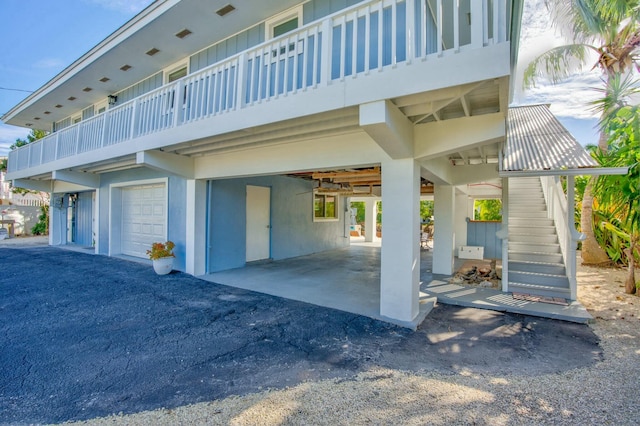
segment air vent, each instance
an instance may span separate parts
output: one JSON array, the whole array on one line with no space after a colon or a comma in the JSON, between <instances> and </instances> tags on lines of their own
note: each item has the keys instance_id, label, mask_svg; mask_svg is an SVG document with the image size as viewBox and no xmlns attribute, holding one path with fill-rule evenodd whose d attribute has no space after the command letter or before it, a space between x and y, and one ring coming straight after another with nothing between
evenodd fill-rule
<instances>
[{"instance_id":1,"label":"air vent","mask_svg":"<svg viewBox=\"0 0 640 426\"><path fill-rule=\"evenodd\" d=\"M105 83L109 81L110 79L107 77L102 77L99 81L103 83Z\"/></svg>"},{"instance_id":2,"label":"air vent","mask_svg":"<svg viewBox=\"0 0 640 426\"><path fill-rule=\"evenodd\" d=\"M48 111L45 111L44 114L46 115L48 115L52 112Z\"/></svg>"},{"instance_id":3,"label":"air vent","mask_svg":"<svg viewBox=\"0 0 640 426\"><path fill-rule=\"evenodd\" d=\"M132 68L133 67L127 64L126 64L121 67L120 66L120 70L125 71L125 72Z\"/></svg>"},{"instance_id":4,"label":"air vent","mask_svg":"<svg viewBox=\"0 0 640 426\"><path fill-rule=\"evenodd\" d=\"M25 125L29 127L33 126L33 123L25 123Z\"/></svg>"},{"instance_id":5,"label":"air vent","mask_svg":"<svg viewBox=\"0 0 640 426\"><path fill-rule=\"evenodd\" d=\"M70 101L72 101L76 100L76 97L72 96L67 99Z\"/></svg>"},{"instance_id":6,"label":"air vent","mask_svg":"<svg viewBox=\"0 0 640 426\"><path fill-rule=\"evenodd\" d=\"M175 36L181 39L183 39L192 33L191 31L187 29L184 29L179 32L175 34Z\"/></svg>"},{"instance_id":7,"label":"air vent","mask_svg":"<svg viewBox=\"0 0 640 426\"><path fill-rule=\"evenodd\" d=\"M81 89L85 92L89 92L93 90L91 87L86 87L83 89Z\"/></svg>"},{"instance_id":8,"label":"air vent","mask_svg":"<svg viewBox=\"0 0 640 426\"><path fill-rule=\"evenodd\" d=\"M40 117L34 117L34 120L40 120Z\"/></svg>"},{"instance_id":9,"label":"air vent","mask_svg":"<svg viewBox=\"0 0 640 426\"><path fill-rule=\"evenodd\" d=\"M222 17L235 10L235 7L230 4L227 5L216 11L216 14Z\"/></svg>"},{"instance_id":10,"label":"air vent","mask_svg":"<svg viewBox=\"0 0 640 426\"><path fill-rule=\"evenodd\" d=\"M152 56L161 51L155 47L146 52L147 55Z\"/></svg>"},{"instance_id":11,"label":"air vent","mask_svg":"<svg viewBox=\"0 0 640 426\"><path fill-rule=\"evenodd\" d=\"M54 108L60 108L64 107L60 104L58 104L54 106L56 107Z\"/></svg>"}]
</instances>

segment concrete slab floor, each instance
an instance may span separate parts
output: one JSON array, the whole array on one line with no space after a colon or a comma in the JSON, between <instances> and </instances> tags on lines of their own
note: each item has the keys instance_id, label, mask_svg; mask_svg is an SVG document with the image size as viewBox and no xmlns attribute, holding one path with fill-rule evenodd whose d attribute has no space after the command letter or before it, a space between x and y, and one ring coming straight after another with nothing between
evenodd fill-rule
<instances>
[{"instance_id":1,"label":"concrete slab floor","mask_svg":"<svg viewBox=\"0 0 640 426\"><path fill-rule=\"evenodd\" d=\"M208 281L318 305L332 308L389 322L414 329L423 321L435 304L435 297L420 291L420 312L413 322L407 323L391 319L380 315L379 303L380 295L380 240L369 243L358 240L354 241L351 247L278 261L253 263L241 268L213 273L198 277ZM421 250L421 281L431 282L434 278L431 273L432 251Z\"/></svg>"},{"instance_id":2,"label":"concrete slab floor","mask_svg":"<svg viewBox=\"0 0 640 426\"><path fill-rule=\"evenodd\" d=\"M380 282L380 239L367 243L360 239L352 239L352 247L283 260L253 263L241 268L213 273L198 277L208 281L349 312L411 328L416 329L432 309L437 301L447 304L543 317L581 323L591 322L592 317L579 302L573 302L568 306L514 300L510 294L495 290L448 284L448 276L432 274L432 250L421 250L420 279L420 314L411 322L402 322L385 317L379 314ZM456 257L454 265L456 271L467 261Z\"/></svg>"}]
</instances>

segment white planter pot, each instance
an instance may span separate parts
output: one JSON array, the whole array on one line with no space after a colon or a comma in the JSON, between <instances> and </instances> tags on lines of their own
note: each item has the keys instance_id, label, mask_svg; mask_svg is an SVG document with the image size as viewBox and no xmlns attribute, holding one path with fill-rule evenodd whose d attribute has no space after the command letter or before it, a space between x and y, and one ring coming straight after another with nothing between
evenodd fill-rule
<instances>
[{"instance_id":1,"label":"white planter pot","mask_svg":"<svg viewBox=\"0 0 640 426\"><path fill-rule=\"evenodd\" d=\"M173 263L173 257L167 257L153 260L153 267L155 272L159 275L164 275L168 274L172 271Z\"/></svg>"}]
</instances>

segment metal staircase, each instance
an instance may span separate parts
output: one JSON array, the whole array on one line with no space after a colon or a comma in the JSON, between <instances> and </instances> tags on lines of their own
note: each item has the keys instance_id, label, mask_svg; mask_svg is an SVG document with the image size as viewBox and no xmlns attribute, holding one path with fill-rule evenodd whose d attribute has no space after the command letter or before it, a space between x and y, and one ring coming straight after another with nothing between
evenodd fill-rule
<instances>
[{"instance_id":1,"label":"metal staircase","mask_svg":"<svg viewBox=\"0 0 640 426\"><path fill-rule=\"evenodd\" d=\"M553 221L548 213L540 178L536 177L526 178L510 178L508 189L508 210L509 214L508 223L509 234L508 239L508 291L550 297L571 298L570 282L568 278L556 228Z\"/></svg>"}]
</instances>

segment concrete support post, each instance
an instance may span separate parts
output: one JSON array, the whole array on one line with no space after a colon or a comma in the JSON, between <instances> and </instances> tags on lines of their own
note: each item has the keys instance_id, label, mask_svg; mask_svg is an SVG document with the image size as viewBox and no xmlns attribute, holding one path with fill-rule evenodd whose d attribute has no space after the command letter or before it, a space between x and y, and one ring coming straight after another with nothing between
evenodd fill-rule
<instances>
[{"instance_id":1,"label":"concrete support post","mask_svg":"<svg viewBox=\"0 0 640 426\"><path fill-rule=\"evenodd\" d=\"M454 223L455 201L455 187L448 185L435 185L434 190L434 240L433 261L432 270L434 274L440 274L449 275L453 274L454 260L454 246L455 240Z\"/></svg>"},{"instance_id":2,"label":"concrete support post","mask_svg":"<svg viewBox=\"0 0 640 426\"><path fill-rule=\"evenodd\" d=\"M454 230L455 236L455 253L457 256L457 251L460 246L467 245L467 229L468 205L474 203L469 198L467 194L461 193L463 194L456 194L455 197Z\"/></svg>"},{"instance_id":3,"label":"concrete support post","mask_svg":"<svg viewBox=\"0 0 640 426\"><path fill-rule=\"evenodd\" d=\"M206 206L207 194L206 181L190 179L187 180L186 209L186 233L185 266L186 272L195 276L203 275L206 270Z\"/></svg>"},{"instance_id":4,"label":"concrete support post","mask_svg":"<svg viewBox=\"0 0 640 426\"><path fill-rule=\"evenodd\" d=\"M373 198L367 198L365 202L365 242L373 242L375 237L376 229L377 204L377 200Z\"/></svg>"},{"instance_id":5,"label":"concrete support post","mask_svg":"<svg viewBox=\"0 0 640 426\"><path fill-rule=\"evenodd\" d=\"M383 210L381 262L380 315L400 321L412 321L419 313L419 282L420 264L419 241L419 200L420 166L412 158L382 162L382 200Z\"/></svg>"}]
</instances>

